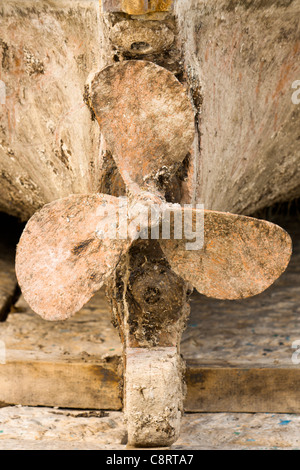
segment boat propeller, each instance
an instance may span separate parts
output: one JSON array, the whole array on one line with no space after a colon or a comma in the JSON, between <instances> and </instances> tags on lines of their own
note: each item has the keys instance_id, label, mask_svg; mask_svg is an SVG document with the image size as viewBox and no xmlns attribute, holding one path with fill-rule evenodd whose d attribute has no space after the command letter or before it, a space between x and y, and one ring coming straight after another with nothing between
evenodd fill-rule
<instances>
[{"instance_id":1,"label":"boat propeller","mask_svg":"<svg viewBox=\"0 0 300 470\"><path fill-rule=\"evenodd\" d=\"M74 195L47 204L30 219L25 228L17 248L16 272L23 295L33 310L47 320L65 320L77 312L114 274L121 260L138 238L148 237L157 240L172 271L202 294L219 299L240 299L259 294L271 285L286 269L291 255L291 239L283 229L269 222L235 214L206 210L202 206L186 207L167 202L161 185L161 179L174 175L191 149L195 135L194 115L193 108L184 88L171 72L148 61L126 61L107 67L95 76L91 85L91 104L108 148L112 154L127 189L127 198L102 194ZM131 430L129 441L132 445L168 445L177 438L180 418L181 399L176 399L180 394L181 375L177 351L169 347L151 351L132 347L127 342L125 346L126 366L126 408ZM146 379L142 372L149 367L152 372ZM176 429L166 436L166 419L170 429ZM154 388L166 381L163 389ZM134 391L148 389L149 394ZM132 423L147 423L141 430L141 425Z\"/></svg>"}]
</instances>

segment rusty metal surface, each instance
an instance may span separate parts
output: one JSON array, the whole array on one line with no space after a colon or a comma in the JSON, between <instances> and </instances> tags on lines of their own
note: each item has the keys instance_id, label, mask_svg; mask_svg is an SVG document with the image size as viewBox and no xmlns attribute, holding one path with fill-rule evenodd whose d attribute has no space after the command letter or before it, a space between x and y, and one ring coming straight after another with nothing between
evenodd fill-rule
<instances>
[{"instance_id":1,"label":"rusty metal surface","mask_svg":"<svg viewBox=\"0 0 300 470\"><path fill-rule=\"evenodd\" d=\"M194 286L201 294L219 299L240 299L259 294L270 286L285 270L289 262L292 250L292 244L290 236L280 227L269 222L252 218L232 214L209 211L204 211L204 244L201 250L193 251L185 249L187 240L161 240L160 244L173 270ZM196 210L193 210L194 226L196 222Z\"/></svg>"},{"instance_id":2,"label":"rusty metal surface","mask_svg":"<svg viewBox=\"0 0 300 470\"><path fill-rule=\"evenodd\" d=\"M74 195L46 205L30 219L22 235L17 249L16 266L17 277L24 296L34 311L47 320L63 320L75 313L83 306L102 285L104 281L113 271L121 256L130 245L130 240L111 240L104 237L100 239L97 230L107 230L114 221L109 215L110 211L118 205L118 199L111 196L97 195L82 196ZM99 213L99 207L107 210L107 215Z\"/></svg>"},{"instance_id":3,"label":"rusty metal surface","mask_svg":"<svg viewBox=\"0 0 300 470\"><path fill-rule=\"evenodd\" d=\"M104 12L124 12L128 14L135 15L142 15L153 12L165 12L170 11L173 7L173 0L100 0L100 3L102 3L102 8Z\"/></svg>"},{"instance_id":4,"label":"rusty metal surface","mask_svg":"<svg viewBox=\"0 0 300 470\"><path fill-rule=\"evenodd\" d=\"M18 280L24 296L34 311L47 320L63 320L75 313L88 301L114 271L122 255L127 252L136 233L136 229L131 219L131 234L124 241L112 236L111 226L118 221L113 218L119 208L119 198L103 195L79 196L75 195L47 205L30 219L23 233L17 250L16 269ZM171 229L171 240L160 239L160 245L172 269L185 280L190 282L199 292L207 296L222 299L239 299L249 297L260 293L269 287L285 270L290 260L292 245L289 235L277 225L268 222L234 214L204 211L204 247L195 251L187 249L187 239L175 240ZM194 228L196 225L197 211L193 209L192 214ZM183 209L170 205L171 211L183 213ZM186 218L187 209L184 212Z\"/></svg>"},{"instance_id":5,"label":"rusty metal surface","mask_svg":"<svg viewBox=\"0 0 300 470\"><path fill-rule=\"evenodd\" d=\"M155 182L161 175L172 172L172 167L177 168L191 148L195 134L193 109L184 88L174 76L165 69L147 61L128 61L110 66L101 71L94 79L92 85L92 104L102 132L107 144L115 159L124 181L129 189L137 185L141 188L149 182Z\"/></svg>"}]
</instances>

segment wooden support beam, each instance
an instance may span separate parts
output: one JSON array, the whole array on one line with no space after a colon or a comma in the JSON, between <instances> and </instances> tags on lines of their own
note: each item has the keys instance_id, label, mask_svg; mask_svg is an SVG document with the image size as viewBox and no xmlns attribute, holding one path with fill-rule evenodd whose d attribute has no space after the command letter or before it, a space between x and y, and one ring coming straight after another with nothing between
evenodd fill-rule
<instances>
[{"instance_id":1,"label":"wooden support beam","mask_svg":"<svg viewBox=\"0 0 300 470\"><path fill-rule=\"evenodd\" d=\"M42 357L34 357L34 354L14 353L8 355L6 364L0 364L0 405L21 404L27 406L43 406L82 409L122 410L121 390L122 376L121 357L108 358L106 361L78 362ZM266 368L257 366L249 368L241 367L228 367L202 366L196 363L188 362L186 374L187 394L184 406L185 412L220 412L253 413L258 412L267 413L300 413L300 402L299 398L300 382L300 369L296 367L292 368Z\"/></svg>"},{"instance_id":2,"label":"wooden support beam","mask_svg":"<svg viewBox=\"0 0 300 470\"><path fill-rule=\"evenodd\" d=\"M121 380L119 366L120 358L118 357L95 361L89 363L72 361L44 357L17 351L7 351L6 364L0 364L0 405L20 404L30 406L43 406L86 409L121 410L122 404L119 387Z\"/></svg>"},{"instance_id":3,"label":"wooden support beam","mask_svg":"<svg viewBox=\"0 0 300 470\"><path fill-rule=\"evenodd\" d=\"M187 395L185 403L185 410L191 412L214 412L263 413L300 413L300 367L284 368L272 367L264 367L253 365L249 368L245 367L217 367L213 365L204 367L198 364L189 362L187 366L186 380L187 384Z\"/></svg>"}]
</instances>

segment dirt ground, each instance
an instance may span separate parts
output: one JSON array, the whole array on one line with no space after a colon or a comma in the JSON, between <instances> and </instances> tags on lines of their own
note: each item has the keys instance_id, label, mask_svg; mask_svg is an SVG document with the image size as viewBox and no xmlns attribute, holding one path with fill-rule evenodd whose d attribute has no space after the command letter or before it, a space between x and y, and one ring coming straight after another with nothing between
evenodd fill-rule
<instances>
[{"instance_id":1,"label":"dirt ground","mask_svg":"<svg viewBox=\"0 0 300 470\"><path fill-rule=\"evenodd\" d=\"M53 408L39 408L14 406L0 409L0 450L126 450L126 431L123 421L122 412L107 412L57 409ZM186 414L183 419L180 439L169 449L174 450L228 450L273 450L277 449L294 450L300 450L300 437L299 433L300 415L274 414L238 414L230 413L204 414Z\"/></svg>"}]
</instances>

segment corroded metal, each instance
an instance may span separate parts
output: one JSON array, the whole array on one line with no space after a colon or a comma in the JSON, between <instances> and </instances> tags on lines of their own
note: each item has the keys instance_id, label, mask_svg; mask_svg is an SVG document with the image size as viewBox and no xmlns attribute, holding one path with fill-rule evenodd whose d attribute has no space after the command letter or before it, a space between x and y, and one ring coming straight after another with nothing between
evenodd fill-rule
<instances>
[{"instance_id":1,"label":"corroded metal","mask_svg":"<svg viewBox=\"0 0 300 470\"><path fill-rule=\"evenodd\" d=\"M99 123L125 183L133 195L132 205L138 212L154 204L166 209L164 199L159 190L159 180L162 175L169 173L182 161L192 142L194 132L192 107L181 84L168 72L160 67L145 61L134 61L108 67L98 74L93 82L92 102ZM118 198L99 194L92 196L72 196L47 205L30 220L22 236L17 253L17 274L25 296L34 310L50 319L66 318L81 308L114 270L122 254L128 250L135 235L133 231L125 240L113 239L110 235L103 238L97 236L97 225L101 221L101 233L109 232L108 226L115 223L113 217L119 206ZM291 254L291 243L289 235L279 227L267 222L227 213L204 211L204 248L186 250L186 240L161 240L161 246L173 270L192 284L199 292L212 297L232 299L246 297L260 293L275 281L286 268ZM142 221L142 229L147 229L149 220L147 215ZM108 207L106 217L99 215L99 208ZM156 194L141 190L148 184ZM176 206L170 206L172 211L183 211ZM192 217L197 219L197 212L193 210ZM113 213L109 214L109 206Z\"/></svg>"},{"instance_id":2,"label":"corroded metal","mask_svg":"<svg viewBox=\"0 0 300 470\"><path fill-rule=\"evenodd\" d=\"M19 283L25 298L34 311L47 320L64 320L78 311L102 285L105 280L114 270L122 254L127 250L131 243L129 239L121 240L112 240L105 236L105 231L109 232L110 227L115 221L111 214L116 211L118 204L118 199L114 197L105 195L73 195L49 204L35 214L27 224L21 238L17 249L16 264L16 271Z\"/></svg>"},{"instance_id":3,"label":"corroded metal","mask_svg":"<svg viewBox=\"0 0 300 470\"><path fill-rule=\"evenodd\" d=\"M121 261L114 275L108 280L107 295L112 307L114 323L119 329L121 339L124 346L124 412L128 427L128 444L134 446L169 446L179 437L180 422L183 411L183 400L185 393L184 376L184 363L180 356L180 341L190 310L188 303L191 287L172 271L157 241L150 241L137 240Z\"/></svg>"},{"instance_id":4,"label":"corroded metal","mask_svg":"<svg viewBox=\"0 0 300 470\"><path fill-rule=\"evenodd\" d=\"M137 192L148 183L156 182L167 173L174 173L191 148L195 134L193 109L184 88L174 76L165 69L147 61L128 61L110 66L100 72L94 79L92 83L92 106L109 149L112 153L121 174L128 188L135 186Z\"/></svg>"},{"instance_id":5,"label":"corroded metal","mask_svg":"<svg viewBox=\"0 0 300 470\"><path fill-rule=\"evenodd\" d=\"M259 294L269 287L285 270L290 260L292 249L291 239L287 232L278 226L266 221L239 215L204 210L203 225L204 246L197 250L187 250L187 243L192 240L187 240L185 236L180 240L173 240L172 231L170 240L160 240L160 244L173 270L194 286L200 294L219 299L241 299ZM188 213L192 211L193 226L196 227L198 210L185 209L184 218L188 217ZM174 212L179 211L183 210L174 208Z\"/></svg>"}]
</instances>

